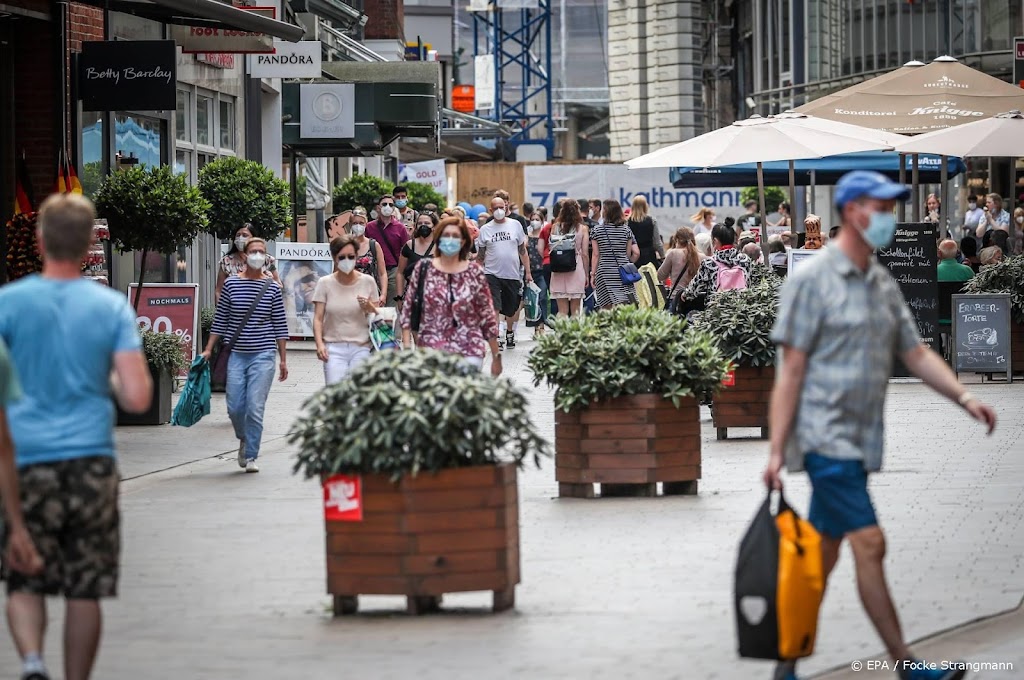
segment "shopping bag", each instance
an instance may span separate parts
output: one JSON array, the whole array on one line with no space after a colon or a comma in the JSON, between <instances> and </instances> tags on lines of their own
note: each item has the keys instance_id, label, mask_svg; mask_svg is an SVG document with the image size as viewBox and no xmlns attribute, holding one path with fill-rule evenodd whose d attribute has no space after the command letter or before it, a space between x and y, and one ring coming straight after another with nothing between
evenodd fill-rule
<instances>
[{"instance_id":1,"label":"shopping bag","mask_svg":"<svg viewBox=\"0 0 1024 680\"><path fill-rule=\"evenodd\" d=\"M171 424L189 427L198 422L204 416L210 414L211 392L211 372L209 363L202 356L198 356L192 363L187 379L178 402L172 415Z\"/></svg>"},{"instance_id":2,"label":"shopping bag","mask_svg":"<svg viewBox=\"0 0 1024 680\"><path fill-rule=\"evenodd\" d=\"M735 607L740 657L788 661L813 654L818 614L824 587L820 536L810 523L800 518L788 504L780 491L777 514L771 514L771 493L761 506L740 545L735 575Z\"/></svg>"},{"instance_id":3,"label":"shopping bag","mask_svg":"<svg viewBox=\"0 0 1024 680\"><path fill-rule=\"evenodd\" d=\"M542 305L544 301L541 298L541 288L531 281L525 288L524 293L524 303L526 318L527 322L534 322L538 320L542 313Z\"/></svg>"},{"instance_id":4,"label":"shopping bag","mask_svg":"<svg viewBox=\"0 0 1024 680\"><path fill-rule=\"evenodd\" d=\"M392 350L399 349L400 345L396 337L395 325L397 316L395 308L381 308L368 318L370 338L375 351Z\"/></svg>"}]
</instances>

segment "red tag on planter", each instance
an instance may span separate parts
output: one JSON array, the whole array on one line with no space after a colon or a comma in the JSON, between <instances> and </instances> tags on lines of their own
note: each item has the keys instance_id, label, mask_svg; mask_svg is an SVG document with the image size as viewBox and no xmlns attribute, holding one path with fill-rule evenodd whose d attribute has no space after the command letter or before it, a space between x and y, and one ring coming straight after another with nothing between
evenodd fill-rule
<instances>
[{"instance_id":1,"label":"red tag on planter","mask_svg":"<svg viewBox=\"0 0 1024 680\"><path fill-rule=\"evenodd\" d=\"M735 386L735 370L733 369L728 372L722 382L723 387L730 387Z\"/></svg>"},{"instance_id":2,"label":"red tag on planter","mask_svg":"<svg viewBox=\"0 0 1024 680\"><path fill-rule=\"evenodd\" d=\"M340 475L334 475L323 483L324 509L325 521L363 521L363 513L361 481L360 476Z\"/></svg>"}]
</instances>

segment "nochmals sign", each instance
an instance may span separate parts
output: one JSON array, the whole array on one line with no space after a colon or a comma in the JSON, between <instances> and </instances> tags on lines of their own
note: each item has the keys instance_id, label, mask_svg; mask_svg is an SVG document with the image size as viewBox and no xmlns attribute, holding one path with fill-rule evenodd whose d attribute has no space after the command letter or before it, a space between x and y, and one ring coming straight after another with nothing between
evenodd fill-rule
<instances>
[{"instance_id":1,"label":"nochmals sign","mask_svg":"<svg viewBox=\"0 0 1024 680\"><path fill-rule=\"evenodd\" d=\"M78 83L84 111L136 110L141 111L170 110L176 109L176 52L174 40L153 41L106 41L84 42L78 64Z\"/></svg>"}]
</instances>

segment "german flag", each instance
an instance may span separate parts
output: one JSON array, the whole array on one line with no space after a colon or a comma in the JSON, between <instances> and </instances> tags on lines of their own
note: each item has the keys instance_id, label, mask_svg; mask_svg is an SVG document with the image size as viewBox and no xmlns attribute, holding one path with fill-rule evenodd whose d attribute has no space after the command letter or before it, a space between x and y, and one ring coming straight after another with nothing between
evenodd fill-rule
<instances>
[{"instance_id":1,"label":"german flag","mask_svg":"<svg viewBox=\"0 0 1024 680\"><path fill-rule=\"evenodd\" d=\"M62 194L68 193L79 194L83 193L81 184L74 168L63 149L59 153L56 192Z\"/></svg>"},{"instance_id":2,"label":"german flag","mask_svg":"<svg viewBox=\"0 0 1024 680\"><path fill-rule=\"evenodd\" d=\"M16 160L16 175L15 194L14 215L27 214L34 211L31 181L23 152L21 157Z\"/></svg>"}]
</instances>

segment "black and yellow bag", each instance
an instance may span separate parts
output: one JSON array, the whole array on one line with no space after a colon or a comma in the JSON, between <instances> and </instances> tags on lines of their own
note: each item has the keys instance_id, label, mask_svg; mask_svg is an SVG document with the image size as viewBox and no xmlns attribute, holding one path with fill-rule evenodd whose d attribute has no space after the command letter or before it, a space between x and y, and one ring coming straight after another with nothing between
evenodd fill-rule
<instances>
[{"instance_id":1,"label":"black and yellow bag","mask_svg":"<svg viewBox=\"0 0 1024 680\"><path fill-rule=\"evenodd\" d=\"M818 614L824 588L820 536L811 524L797 515L780 492L777 514L771 513L771 494L766 498L741 542L735 575L735 604L740 657L787 661L813 654Z\"/></svg>"}]
</instances>

